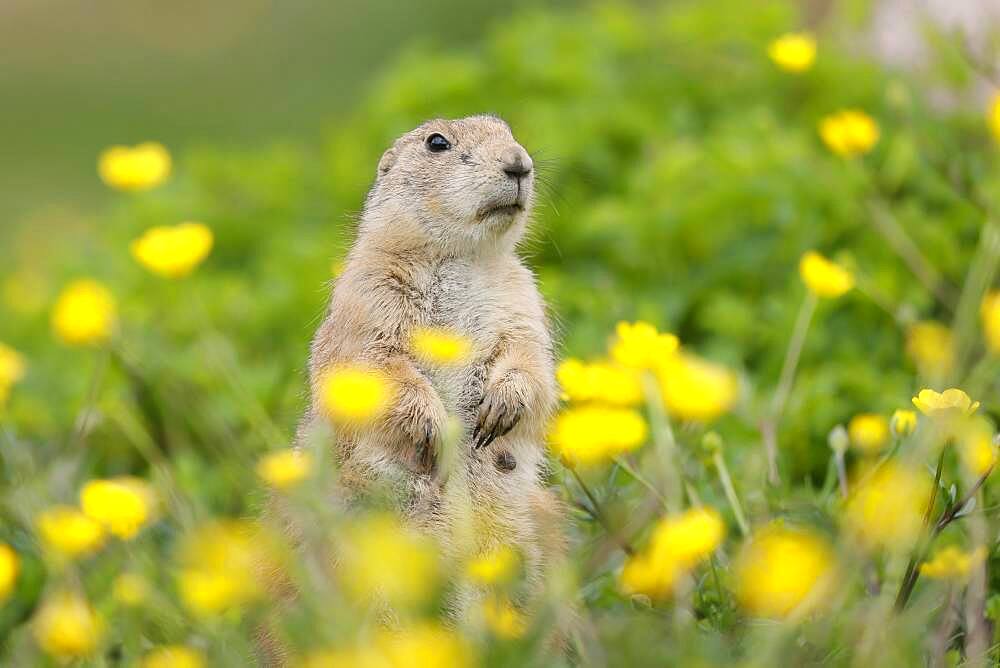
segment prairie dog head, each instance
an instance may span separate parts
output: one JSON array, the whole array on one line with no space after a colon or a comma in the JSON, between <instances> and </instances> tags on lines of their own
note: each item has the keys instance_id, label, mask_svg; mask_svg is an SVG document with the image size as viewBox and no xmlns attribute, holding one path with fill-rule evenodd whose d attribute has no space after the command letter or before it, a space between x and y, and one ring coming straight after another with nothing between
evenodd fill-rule
<instances>
[{"instance_id":1,"label":"prairie dog head","mask_svg":"<svg viewBox=\"0 0 1000 668\"><path fill-rule=\"evenodd\" d=\"M366 224L375 223L391 232L395 225L401 234L416 235L452 251L473 250L484 244L497 244L507 240L513 243L521 236L534 199L534 171L532 158L513 137L510 127L501 119L490 116L475 116L456 120L434 119L401 136L384 154L379 163L375 182L366 205Z\"/></svg>"}]
</instances>

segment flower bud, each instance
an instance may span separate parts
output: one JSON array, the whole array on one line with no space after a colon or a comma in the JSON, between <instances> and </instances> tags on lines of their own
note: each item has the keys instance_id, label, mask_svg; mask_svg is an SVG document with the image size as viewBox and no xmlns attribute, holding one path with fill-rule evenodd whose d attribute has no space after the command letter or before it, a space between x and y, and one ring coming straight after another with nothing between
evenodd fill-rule
<instances>
[{"instance_id":1,"label":"flower bud","mask_svg":"<svg viewBox=\"0 0 1000 668\"><path fill-rule=\"evenodd\" d=\"M850 441L848 433L846 429L842 424L837 424L830 432L828 436L828 442L829 446L835 453L842 454L847 450Z\"/></svg>"}]
</instances>

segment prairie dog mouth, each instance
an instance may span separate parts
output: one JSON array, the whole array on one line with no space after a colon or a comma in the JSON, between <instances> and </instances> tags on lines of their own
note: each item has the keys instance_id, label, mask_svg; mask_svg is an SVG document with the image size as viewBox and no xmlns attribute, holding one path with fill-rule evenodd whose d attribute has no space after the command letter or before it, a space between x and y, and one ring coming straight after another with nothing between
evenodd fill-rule
<instances>
[{"instance_id":1,"label":"prairie dog mouth","mask_svg":"<svg viewBox=\"0 0 1000 668\"><path fill-rule=\"evenodd\" d=\"M517 202L508 204L492 204L482 207L477 214L477 217L484 218L494 215L514 215L524 210L523 205Z\"/></svg>"}]
</instances>

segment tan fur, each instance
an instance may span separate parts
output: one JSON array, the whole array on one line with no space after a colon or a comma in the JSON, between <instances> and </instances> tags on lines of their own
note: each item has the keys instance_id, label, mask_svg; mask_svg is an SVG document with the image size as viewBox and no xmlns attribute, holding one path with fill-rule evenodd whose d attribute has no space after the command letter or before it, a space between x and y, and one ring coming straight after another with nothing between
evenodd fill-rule
<instances>
[{"instance_id":1,"label":"tan fur","mask_svg":"<svg viewBox=\"0 0 1000 668\"><path fill-rule=\"evenodd\" d=\"M313 341L310 364L313 404L299 431L307 434L318 419L317 386L330 367L345 363L370 365L387 373L400 386L393 408L375 429L338 435L336 450L346 482L362 491L367 480L396 481L404 512L414 525L431 533L454 555L468 548L457 545L460 523L471 527L477 552L510 543L523 551L530 581L539 584L542 571L559 549L558 506L543 484L545 461L543 449L544 429L556 402L552 346L543 305L532 274L514 253L531 213L534 172L515 177L503 171L511 156L523 152L505 122L492 116L479 116L456 120L433 120L402 136L382 157L375 182L366 200L356 242L334 287L329 310ZM444 327L468 337L474 343L471 357L459 367L435 368L418 362L409 352L409 335L416 326ZM463 428L458 464L448 480L435 473L447 414L457 415ZM424 143L435 132L450 140L453 148L435 154ZM478 424L480 433L502 433L486 447L475 449L472 437ZM490 208L517 203L523 208L489 213Z\"/></svg>"}]
</instances>

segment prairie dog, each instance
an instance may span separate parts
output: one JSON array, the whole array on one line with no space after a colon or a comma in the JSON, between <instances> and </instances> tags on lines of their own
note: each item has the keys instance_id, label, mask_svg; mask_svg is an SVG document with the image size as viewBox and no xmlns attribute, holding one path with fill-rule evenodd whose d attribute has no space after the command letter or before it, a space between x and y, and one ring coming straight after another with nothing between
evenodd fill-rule
<instances>
[{"instance_id":1,"label":"prairie dog","mask_svg":"<svg viewBox=\"0 0 1000 668\"><path fill-rule=\"evenodd\" d=\"M310 360L312 406L302 423L301 434L318 418L318 386L327 370L338 364L365 364L385 372L399 386L393 406L375 428L337 435L336 451L346 484L361 490L368 480L388 480L398 487L403 513L414 526L432 533L447 550L459 551L457 533L471 534L475 551L487 551L508 543L521 550L530 581L535 580L560 541L558 505L544 485L544 433L557 399L551 338L534 277L514 253L527 225L534 199L534 163L503 120L490 116L475 116L457 120L434 119L403 135L382 156L361 217L357 238L333 290L329 310L313 341ZM416 326L443 327L471 340L471 354L461 365L437 368L423 364L410 353L410 335ZM448 413L459 417L463 434L455 470L466 479L455 494L434 473Z\"/></svg>"}]
</instances>

